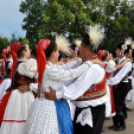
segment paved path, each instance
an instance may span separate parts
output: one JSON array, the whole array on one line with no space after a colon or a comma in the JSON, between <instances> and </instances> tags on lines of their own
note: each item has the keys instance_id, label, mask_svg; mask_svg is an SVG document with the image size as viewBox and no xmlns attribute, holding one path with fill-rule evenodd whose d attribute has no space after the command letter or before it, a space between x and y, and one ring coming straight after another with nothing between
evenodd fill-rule
<instances>
[{"instance_id":1,"label":"paved path","mask_svg":"<svg viewBox=\"0 0 134 134\"><path fill-rule=\"evenodd\" d=\"M134 102L131 102L130 105L130 109L131 107L132 111L128 112L128 117L126 121L126 130L118 132L111 130L108 129L108 127L112 125L112 119L108 120L105 120L103 130L104 132L101 134L134 134Z\"/></svg>"}]
</instances>

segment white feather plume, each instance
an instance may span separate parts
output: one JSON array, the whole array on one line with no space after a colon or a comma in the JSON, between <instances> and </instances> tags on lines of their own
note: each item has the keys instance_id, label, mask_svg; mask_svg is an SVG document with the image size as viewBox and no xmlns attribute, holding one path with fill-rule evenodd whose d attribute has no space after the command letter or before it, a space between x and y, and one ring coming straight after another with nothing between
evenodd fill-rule
<instances>
[{"instance_id":1,"label":"white feather plume","mask_svg":"<svg viewBox=\"0 0 134 134\"><path fill-rule=\"evenodd\" d=\"M74 42L78 47L80 47L82 42L81 40L77 39L75 39Z\"/></svg>"},{"instance_id":2,"label":"white feather plume","mask_svg":"<svg viewBox=\"0 0 134 134\"><path fill-rule=\"evenodd\" d=\"M133 41L131 37L129 37L125 39L125 44L128 45L132 45L133 43Z\"/></svg>"},{"instance_id":3,"label":"white feather plume","mask_svg":"<svg viewBox=\"0 0 134 134\"><path fill-rule=\"evenodd\" d=\"M133 40L131 47L133 50L134 48L134 42Z\"/></svg>"},{"instance_id":4,"label":"white feather plume","mask_svg":"<svg viewBox=\"0 0 134 134\"><path fill-rule=\"evenodd\" d=\"M56 34L56 40L55 41L58 47L59 51L61 51L67 54L69 53L69 48L70 50L69 46L70 46L69 40L62 35L60 35Z\"/></svg>"},{"instance_id":5,"label":"white feather plume","mask_svg":"<svg viewBox=\"0 0 134 134\"><path fill-rule=\"evenodd\" d=\"M90 37L91 44L93 45L93 50L97 50L99 46L102 41L102 40L104 37L104 33L102 33L103 29L102 31L102 26L99 24L98 24L94 26L88 25L90 26L86 26L86 31Z\"/></svg>"}]
</instances>

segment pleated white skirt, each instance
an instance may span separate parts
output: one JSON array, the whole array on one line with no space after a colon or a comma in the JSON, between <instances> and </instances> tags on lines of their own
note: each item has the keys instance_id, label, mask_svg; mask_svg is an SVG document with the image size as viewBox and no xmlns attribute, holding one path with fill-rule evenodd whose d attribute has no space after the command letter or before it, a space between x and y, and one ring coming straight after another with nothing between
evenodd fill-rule
<instances>
[{"instance_id":1,"label":"pleated white skirt","mask_svg":"<svg viewBox=\"0 0 134 134\"><path fill-rule=\"evenodd\" d=\"M34 99L34 95L33 95L32 91L29 91L25 93L20 93L19 90L15 89L17 90L13 90L11 95L8 101L5 112L3 119L3 121L0 128L0 134L21 134L25 124L27 117L27 115L32 103L33 103Z\"/></svg>"}]
</instances>

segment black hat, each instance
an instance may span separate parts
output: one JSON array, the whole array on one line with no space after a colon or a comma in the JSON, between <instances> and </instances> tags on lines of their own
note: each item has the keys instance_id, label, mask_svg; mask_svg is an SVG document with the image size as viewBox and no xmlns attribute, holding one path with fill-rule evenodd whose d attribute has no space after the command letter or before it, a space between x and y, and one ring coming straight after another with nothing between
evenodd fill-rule
<instances>
[{"instance_id":1,"label":"black hat","mask_svg":"<svg viewBox=\"0 0 134 134\"><path fill-rule=\"evenodd\" d=\"M87 34L83 37L82 42L83 42L88 45L90 46L90 38L88 34Z\"/></svg>"},{"instance_id":2,"label":"black hat","mask_svg":"<svg viewBox=\"0 0 134 134\"><path fill-rule=\"evenodd\" d=\"M126 43L121 43L119 44L118 44L117 48L121 50L122 50L122 45Z\"/></svg>"},{"instance_id":3,"label":"black hat","mask_svg":"<svg viewBox=\"0 0 134 134\"><path fill-rule=\"evenodd\" d=\"M75 49L77 45L75 44L71 44L70 47L72 50L76 50Z\"/></svg>"}]
</instances>

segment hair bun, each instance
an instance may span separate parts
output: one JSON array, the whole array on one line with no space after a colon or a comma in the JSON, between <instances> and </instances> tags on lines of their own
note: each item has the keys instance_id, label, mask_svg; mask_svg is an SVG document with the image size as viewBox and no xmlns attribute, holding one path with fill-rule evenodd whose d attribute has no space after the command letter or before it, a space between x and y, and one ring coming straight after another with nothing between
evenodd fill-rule
<instances>
[{"instance_id":1,"label":"hair bun","mask_svg":"<svg viewBox=\"0 0 134 134\"><path fill-rule=\"evenodd\" d=\"M15 52L18 52L20 49L20 42L15 42L11 44L11 50Z\"/></svg>"},{"instance_id":2,"label":"hair bun","mask_svg":"<svg viewBox=\"0 0 134 134\"><path fill-rule=\"evenodd\" d=\"M38 46L42 45L44 50L46 50L48 47L50 43L50 40L48 39L40 39L38 43Z\"/></svg>"},{"instance_id":3,"label":"hair bun","mask_svg":"<svg viewBox=\"0 0 134 134\"><path fill-rule=\"evenodd\" d=\"M99 50L98 53L99 56L104 57L106 54L106 50Z\"/></svg>"}]
</instances>

